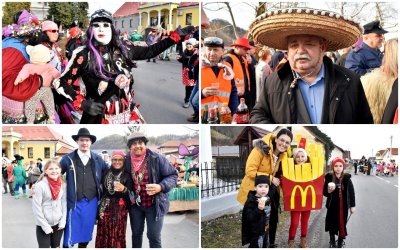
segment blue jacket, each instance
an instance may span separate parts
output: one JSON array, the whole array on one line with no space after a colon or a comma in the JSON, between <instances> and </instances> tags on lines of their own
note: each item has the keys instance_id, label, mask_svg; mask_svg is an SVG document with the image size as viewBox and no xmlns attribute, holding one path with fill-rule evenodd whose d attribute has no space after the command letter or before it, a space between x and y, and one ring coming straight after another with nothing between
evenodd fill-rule
<instances>
[{"instance_id":1,"label":"blue jacket","mask_svg":"<svg viewBox=\"0 0 400 250\"><path fill-rule=\"evenodd\" d=\"M346 58L345 67L355 72L360 76L361 76L381 66L383 55L378 49L374 49L370 47L364 42L361 47L357 48L351 50Z\"/></svg>"},{"instance_id":2,"label":"blue jacket","mask_svg":"<svg viewBox=\"0 0 400 250\"><path fill-rule=\"evenodd\" d=\"M67 193L67 208L72 209L76 207L76 201L77 203L76 196L77 198L75 180L76 176L75 167L73 164L72 159L77 152L75 149L74 151L62 157L60 164L62 168L62 174L66 173ZM96 174L95 178L98 196L99 201L101 196L100 187L101 181L103 173L108 169L108 167L104 160L98 155L92 152L91 153L91 157L94 161L94 167L92 164L92 171Z\"/></svg>"},{"instance_id":3,"label":"blue jacket","mask_svg":"<svg viewBox=\"0 0 400 250\"><path fill-rule=\"evenodd\" d=\"M147 149L148 164L149 178L149 182L152 183L159 184L163 190L160 193L156 194L155 200L156 210L156 222L163 216L168 213L169 207L168 193L172 188L176 187L177 179L177 173L176 171L164 156L151 151L152 150ZM125 170L132 176L131 158L130 153L127 153L125 161Z\"/></svg>"}]
</instances>

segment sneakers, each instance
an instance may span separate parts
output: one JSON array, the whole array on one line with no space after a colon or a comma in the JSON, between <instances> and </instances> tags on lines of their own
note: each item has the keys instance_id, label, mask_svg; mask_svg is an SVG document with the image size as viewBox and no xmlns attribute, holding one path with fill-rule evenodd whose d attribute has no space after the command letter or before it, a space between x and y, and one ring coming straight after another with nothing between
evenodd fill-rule
<instances>
[{"instance_id":1,"label":"sneakers","mask_svg":"<svg viewBox=\"0 0 400 250\"><path fill-rule=\"evenodd\" d=\"M185 108L189 108L190 104L189 102L185 102L182 106Z\"/></svg>"}]
</instances>

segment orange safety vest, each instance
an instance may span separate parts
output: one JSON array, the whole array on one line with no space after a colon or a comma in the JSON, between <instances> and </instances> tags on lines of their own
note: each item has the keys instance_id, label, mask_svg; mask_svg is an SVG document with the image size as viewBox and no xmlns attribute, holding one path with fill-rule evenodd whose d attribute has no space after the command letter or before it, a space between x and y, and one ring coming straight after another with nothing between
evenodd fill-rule
<instances>
[{"instance_id":1,"label":"orange safety vest","mask_svg":"<svg viewBox=\"0 0 400 250\"><path fill-rule=\"evenodd\" d=\"M205 67L201 69L201 85L202 89L206 87L211 87L213 82L219 82L219 90L217 95L208 97L201 99L201 104L202 108L201 113L205 112L204 111L204 105L208 105L208 107L215 107L216 104L220 109L223 102L229 103L229 99L231 92L231 80L224 79L223 75L224 71L222 68L219 70L218 77L216 77L214 72L211 67ZM229 63L223 63L229 67Z\"/></svg>"},{"instance_id":2,"label":"orange safety vest","mask_svg":"<svg viewBox=\"0 0 400 250\"><path fill-rule=\"evenodd\" d=\"M244 72L242 68L242 65L237 55L233 54L229 54L226 56L229 56L232 60L233 64L233 68L235 83L236 83L237 91L240 92L244 90L245 86L245 79ZM248 87L248 91L250 91L250 82L249 84L250 79L248 69L248 63L246 59L243 59L245 67L246 77L247 75Z\"/></svg>"}]
</instances>

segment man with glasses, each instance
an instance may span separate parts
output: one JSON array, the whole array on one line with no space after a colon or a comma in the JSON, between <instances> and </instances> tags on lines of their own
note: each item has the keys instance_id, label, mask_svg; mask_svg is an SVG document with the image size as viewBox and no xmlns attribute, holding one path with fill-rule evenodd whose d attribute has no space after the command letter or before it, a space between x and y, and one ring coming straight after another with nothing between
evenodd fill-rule
<instances>
[{"instance_id":1,"label":"man with glasses","mask_svg":"<svg viewBox=\"0 0 400 250\"><path fill-rule=\"evenodd\" d=\"M129 214L132 233L132 248L141 248L143 239L144 224L146 220L147 236L150 248L161 248L161 232L163 224L164 215L168 213L169 207L168 192L176 186L177 178L177 172L165 157L154 152L146 147L148 141L145 134L136 132L128 136L127 145L130 151L126 156L125 161L125 171L129 173L133 181L134 203L129 209Z\"/></svg>"},{"instance_id":2,"label":"man with glasses","mask_svg":"<svg viewBox=\"0 0 400 250\"><path fill-rule=\"evenodd\" d=\"M109 168L100 156L90 150L91 145L96 141L96 136L90 134L88 128L80 128L77 135L72 135L73 140L79 145L77 149L61 158L60 164L62 168L62 174L66 174L67 192L67 219L65 229L63 247L73 247L77 242L79 248L86 248L89 243L92 239L92 235L96 219L98 202L100 199L100 185L103 174Z\"/></svg>"},{"instance_id":3,"label":"man with glasses","mask_svg":"<svg viewBox=\"0 0 400 250\"><path fill-rule=\"evenodd\" d=\"M384 41L384 34L388 32L380 26L380 21L374 21L362 26L364 27L363 40L361 47L356 48L350 51L348 55L345 63L345 67L355 72L360 76L364 75L369 72L376 68L380 67L382 63L383 53L379 49L381 48Z\"/></svg>"},{"instance_id":4,"label":"man with glasses","mask_svg":"<svg viewBox=\"0 0 400 250\"><path fill-rule=\"evenodd\" d=\"M201 102L202 106L206 105L211 108L217 107L221 108L223 103L227 102L232 114L234 114L239 103L238 98L236 85L234 79L234 75L230 66L227 62L223 62L222 60L224 53L224 43L222 39L218 37L207 37L204 41L204 50L203 54L204 56L201 71L201 85L202 89L201 94Z\"/></svg>"}]
</instances>

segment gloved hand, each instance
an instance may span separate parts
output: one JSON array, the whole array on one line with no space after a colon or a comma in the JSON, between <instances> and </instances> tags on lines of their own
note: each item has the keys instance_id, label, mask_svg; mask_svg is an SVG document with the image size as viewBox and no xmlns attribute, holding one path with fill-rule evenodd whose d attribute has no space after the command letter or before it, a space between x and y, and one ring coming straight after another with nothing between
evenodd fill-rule
<instances>
[{"instance_id":1,"label":"gloved hand","mask_svg":"<svg viewBox=\"0 0 400 250\"><path fill-rule=\"evenodd\" d=\"M83 111L87 113L92 116L94 116L102 114L104 109L104 105L100 103L94 102L94 101L89 99L82 102L81 106Z\"/></svg>"}]
</instances>

